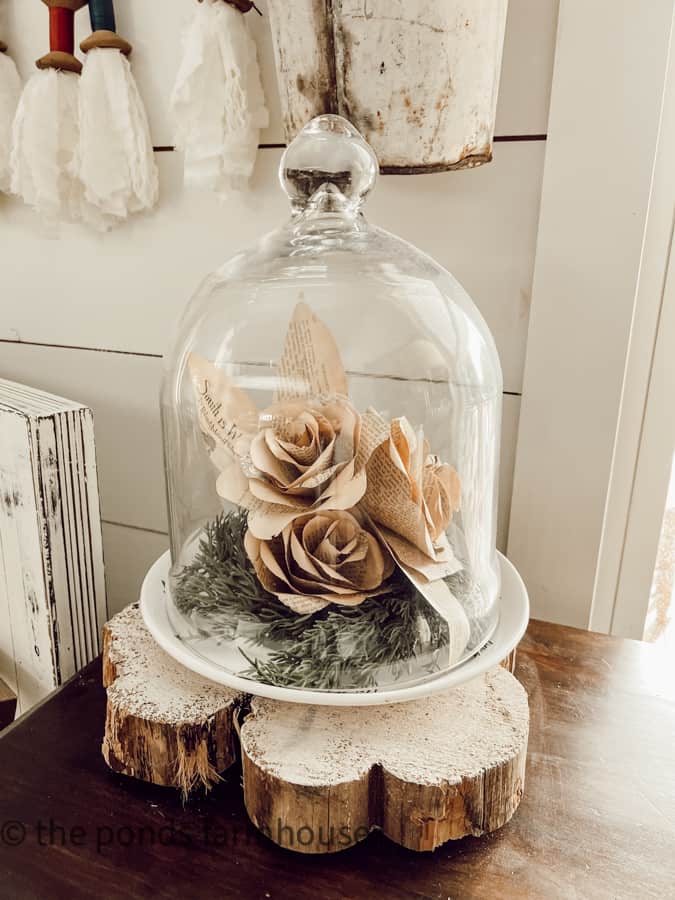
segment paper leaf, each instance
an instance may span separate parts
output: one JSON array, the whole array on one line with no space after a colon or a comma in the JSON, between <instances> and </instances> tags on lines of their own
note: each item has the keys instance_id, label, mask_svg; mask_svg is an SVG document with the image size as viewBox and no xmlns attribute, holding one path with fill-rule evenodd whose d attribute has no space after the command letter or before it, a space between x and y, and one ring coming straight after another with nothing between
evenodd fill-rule
<instances>
[{"instance_id":1,"label":"paper leaf","mask_svg":"<svg viewBox=\"0 0 675 900\"><path fill-rule=\"evenodd\" d=\"M258 412L248 395L233 385L228 377L217 367L207 360L195 354L189 354L188 367L196 395L198 419L211 460L220 472L215 486L220 497L243 506L248 506L248 481L241 469L241 460L248 452L252 436L257 426Z\"/></svg>"},{"instance_id":2,"label":"paper leaf","mask_svg":"<svg viewBox=\"0 0 675 900\"><path fill-rule=\"evenodd\" d=\"M303 301L296 305L287 332L283 354L279 364L280 384L275 398L284 400L300 397L314 397L333 394L347 395L347 379L337 345L331 332Z\"/></svg>"}]
</instances>

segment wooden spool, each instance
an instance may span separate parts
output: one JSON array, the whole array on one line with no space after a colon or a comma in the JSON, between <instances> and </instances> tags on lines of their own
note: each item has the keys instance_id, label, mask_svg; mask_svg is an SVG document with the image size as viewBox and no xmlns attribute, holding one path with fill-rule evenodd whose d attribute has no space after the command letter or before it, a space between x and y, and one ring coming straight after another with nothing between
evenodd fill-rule
<instances>
[{"instance_id":1,"label":"wooden spool","mask_svg":"<svg viewBox=\"0 0 675 900\"><path fill-rule=\"evenodd\" d=\"M310 119L324 113L336 113L350 120L374 149L384 173L407 174L442 171L476 166L490 161L508 0L370 0L364 14L364 4L335 0L268 0L268 10L274 46L286 139L289 143Z\"/></svg>"},{"instance_id":2,"label":"wooden spool","mask_svg":"<svg viewBox=\"0 0 675 900\"><path fill-rule=\"evenodd\" d=\"M175 786L186 792L201 783L208 789L235 759L234 746L240 741L245 805L252 822L268 837L283 847L304 853L337 852L362 840L375 828L381 828L390 839L412 850L432 850L448 840L491 832L503 826L515 812L523 791L529 720L527 698L522 686L503 666L457 688L409 703L377 707L342 708L284 703L238 694L185 670L158 647L145 628L138 607L132 606L114 618L104 629L103 668L108 697L103 754L111 769L158 784ZM238 718L244 719L237 734Z\"/></svg>"},{"instance_id":3,"label":"wooden spool","mask_svg":"<svg viewBox=\"0 0 675 900\"><path fill-rule=\"evenodd\" d=\"M107 48L116 49L126 56L130 55L132 51L132 45L114 31L106 30L99 30L94 32L80 43L80 49L85 53L95 48Z\"/></svg>"},{"instance_id":4,"label":"wooden spool","mask_svg":"<svg viewBox=\"0 0 675 900\"><path fill-rule=\"evenodd\" d=\"M51 51L36 61L37 69L46 69L51 68L81 74L82 64L73 54L71 45L67 48L55 47L52 40ZM87 0L42 0L50 9L50 17L51 10L59 8L74 13L87 4ZM69 46L74 42L69 35Z\"/></svg>"}]
</instances>

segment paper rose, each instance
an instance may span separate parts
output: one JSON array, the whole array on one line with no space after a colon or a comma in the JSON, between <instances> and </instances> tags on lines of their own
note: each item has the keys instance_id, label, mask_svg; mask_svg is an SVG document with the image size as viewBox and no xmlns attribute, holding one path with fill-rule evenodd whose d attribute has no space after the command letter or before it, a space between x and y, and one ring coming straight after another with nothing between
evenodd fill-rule
<instances>
[{"instance_id":1,"label":"paper rose","mask_svg":"<svg viewBox=\"0 0 675 900\"><path fill-rule=\"evenodd\" d=\"M313 613L332 603L351 606L359 605L367 597L382 592L384 583L394 571L393 558L371 531L357 511L326 510L321 512L301 515L285 527L280 535L269 540L259 540L248 530L245 536L245 548L263 587L296 612L302 614Z\"/></svg>"},{"instance_id":2,"label":"paper rose","mask_svg":"<svg viewBox=\"0 0 675 900\"><path fill-rule=\"evenodd\" d=\"M260 414L257 434L252 438L248 456L244 463L244 470L248 477L250 493L260 501L292 508L296 513L330 504L333 508L346 509L355 505L365 492L365 469L355 469L360 440L361 418L346 398L336 396L316 401L301 399L277 402Z\"/></svg>"},{"instance_id":3,"label":"paper rose","mask_svg":"<svg viewBox=\"0 0 675 900\"><path fill-rule=\"evenodd\" d=\"M460 504L460 482L456 472L451 466L441 463L436 456L430 454L428 444L421 431L415 432L406 417L393 419L390 425L389 435L372 453L366 466L367 489L363 499L363 505L368 514L377 525L385 541L401 565L428 580L437 580L458 571L460 565L454 556L445 532Z\"/></svg>"}]
</instances>

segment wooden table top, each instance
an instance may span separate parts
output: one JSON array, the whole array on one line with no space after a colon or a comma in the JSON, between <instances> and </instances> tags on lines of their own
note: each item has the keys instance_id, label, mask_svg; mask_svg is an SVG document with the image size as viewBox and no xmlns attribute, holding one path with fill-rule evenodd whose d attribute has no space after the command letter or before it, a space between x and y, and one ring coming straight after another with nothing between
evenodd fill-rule
<instances>
[{"instance_id":1,"label":"wooden table top","mask_svg":"<svg viewBox=\"0 0 675 900\"><path fill-rule=\"evenodd\" d=\"M485 839L468 838L444 846L432 854L417 854L394 845L377 832L349 851L330 856L306 857L278 847L260 835L246 818L236 766L209 796L192 799L184 808L175 791L139 783L108 771L100 754L106 704L98 660L0 737L0 896L14 898L208 897L313 900L328 898L572 898L675 897L675 663L656 647L533 621L519 650L516 674L529 692L531 729L524 799L510 824Z\"/></svg>"}]
</instances>

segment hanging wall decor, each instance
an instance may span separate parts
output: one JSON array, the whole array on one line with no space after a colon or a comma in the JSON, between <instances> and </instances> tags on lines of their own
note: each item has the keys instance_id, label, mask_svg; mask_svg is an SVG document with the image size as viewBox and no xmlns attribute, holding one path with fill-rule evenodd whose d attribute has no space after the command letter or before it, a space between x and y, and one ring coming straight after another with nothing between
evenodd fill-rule
<instances>
[{"instance_id":1,"label":"hanging wall decor","mask_svg":"<svg viewBox=\"0 0 675 900\"><path fill-rule=\"evenodd\" d=\"M133 47L117 34L113 0L90 0L89 6L92 34L80 44L86 56L80 84L79 108L80 126L79 153L79 174L84 186L86 200L99 210L108 226L124 220L130 214L149 209L155 205L158 197L158 175L146 112L127 58Z\"/></svg>"},{"instance_id":2,"label":"hanging wall decor","mask_svg":"<svg viewBox=\"0 0 675 900\"><path fill-rule=\"evenodd\" d=\"M0 192L8 191L10 184L10 169L9 171L12 124L21 92L21 84L19 75L14 62L7 52L7 45L0 39Z\"/></svg>"},{"instance_id":3,"label":"hanging wall decor","mask_svg":"<svg viewBox=\"0 0 675 900\"><path fill-rule=\"evenodd\" d=\"M268 125L268 116L261 84L255 44L248 31L243 14L254 6L248 0L198 0L183 36L182 56L170 102L175 125L175 144L184 154L185 184L213 190L222 196L247 187L256 159L260 130Z\"/></svg>"},{"instance_id":4,"label":"hanging wall decor","mask_svg":"<svg viewBox=\"0 0 675 900\"><path fill-rule=\"evenodd\" d=\"M490 160L508 0L371 0L366 4L349 0L268 0L286 138L289 143L311 118L322 113L337 113L351 120L374 148L383 172L397 174L441 171L480 165Z\"/></svg>"},{"instance_id":5,"label":"hanging wall decor","mask_svg":"<svg viewBox=\"0 0 675 900\"><path fill-rule=\"evenodd\" d=\"M79 138L79 75L83 66L74 55L74 13L86 4L86 0L42 0L49 8L50 52L36 62L39 71L29 79L20 98L13 126L11 160L11 190L49 221L73 221L90 220L94 215L85 202L84 190L78 175L77 157Z\"/></svg>"}]
</instances>

